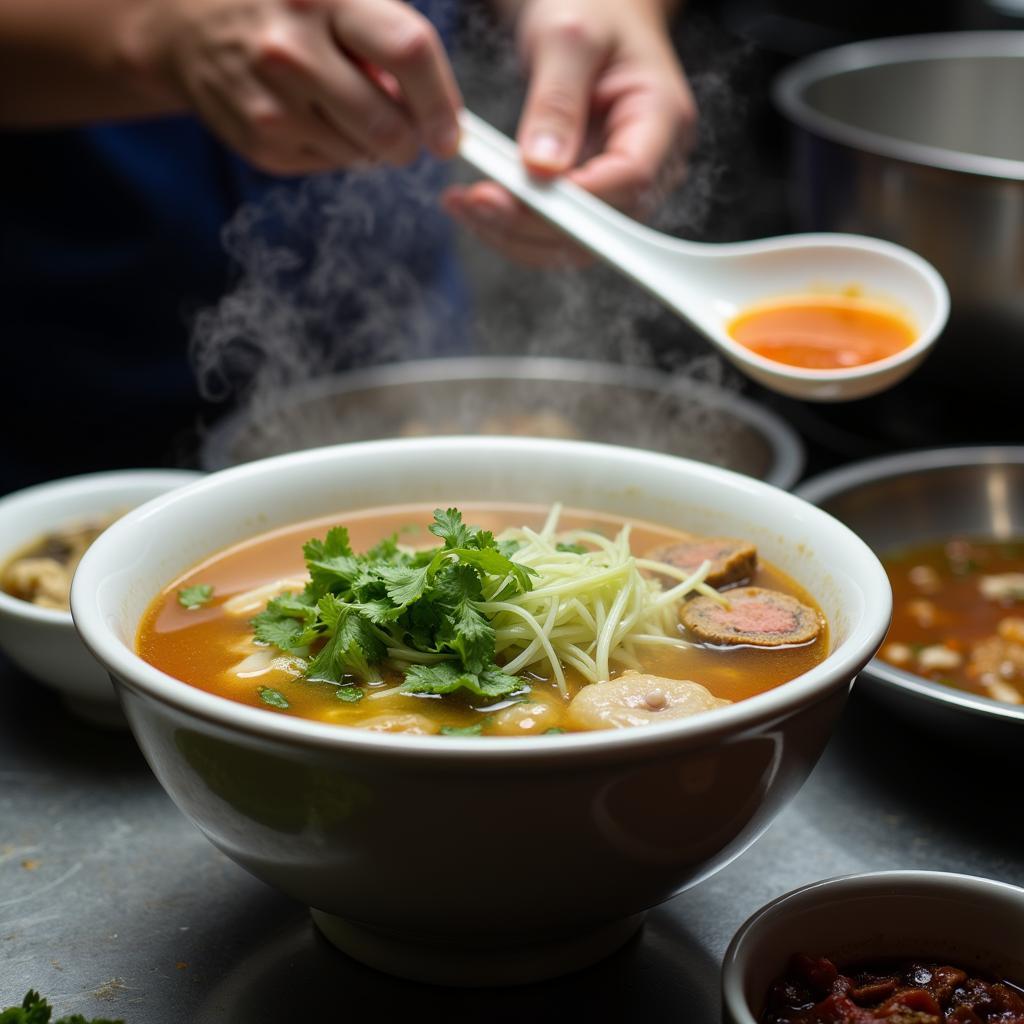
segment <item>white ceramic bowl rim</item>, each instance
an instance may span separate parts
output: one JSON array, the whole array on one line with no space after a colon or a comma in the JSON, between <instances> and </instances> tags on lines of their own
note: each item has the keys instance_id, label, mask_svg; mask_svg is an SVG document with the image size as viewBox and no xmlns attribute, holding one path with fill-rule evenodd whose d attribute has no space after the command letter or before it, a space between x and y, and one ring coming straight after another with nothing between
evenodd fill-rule
<instances>
[{"instance_id":1,"label":"white ceramic bowl rim","mask_svg":"<svg viewBox=\"0 0 1024 1024\"><path fill-rule=\"evenodd\" d=\"M723 958L722 977L723 1000L733 1019L741 1024L756 1024L756 1020L747 1002L744 990L747 966L747 941L771 918L780 918L814 904L831 890L836 890L849 897L886 895L907 896L936 894L942 892L960 895L966 903L974 895L1000 893L1009 901L1024 905L1024 889L1015 885L984 877L951 872L920 870L889 870L849 874L816 881L785 893L758 909L740 926L730 943Z\"/></svg>"},{"instance_id":2,"label":"white ceramic bowl rim","mask_svg":"<svg viewBox=\"0 0 1024 1024\"><path fill-rule=\"evenodd\" d=\"M997 466L1005 463L1024 464L1024 445L989 445L926 449L862 460L811 478L794 489L796 495L815 504L846 494L868 485L901 476L907 473L935 472L986 465ZM871 674L891 685L935 703L953 706L968 714L986 718L999 718L1024 724L1024 706L1019 706L953 688L896 667L876 658L870 664Z\"/></svg>"},{"instance_id":3,"label":"white ceramic bowl rim","mask_svg":"<svg viewBox=\"0 0 1024 1024\"><path fill-rule=\"evenodd\" d=\"M528 438L452 437L369 441L285 454L220 471L151 501L122 517L91 546L75 575L71 599L74 621L87 647L127 687L187 714L248 734L292 744L424 760L488 763L560 760L586 751L624 757L678 743L684 737L697 744L710 743L723 734L736 734L827 698L839 677L852 678L880 643L888 626L891 598L887 578L871 550L849 529L819 509L769 485L734 472L664 454L588 442ZM110 566L117 565L120 533L142 529L179 505L204 498L243 479L273 474L276 467L335 462L347 451L386 458L390 451L422 451L425 457L444 458L446 450L482 449L494 457L503 447L528 454L564 450L593 457L645 461L653 468L675 473L685 463L689 475L731 481L752 495L762 495L787 504L829 532L830 541L845 544L867 568L861 581L865 593L864 614L839 649L804 675L772 690L703 716L639 728L536 737L518 737L508 743L477 738L416 736L370 732L274 714L212 694L171 677L143 660L116 635L103 608L93 599Z\"/></svg>"},{"instance_id":4,"label":"white ceramic bowl rim","mask_svg":"<svg viewBox=\"0 0 1024 1024\"><path fill-rule=\"evenodd\" d=\"M51 529L100 512L99 507L76 512L72 506L77 500L89 505L96 503L90 499L101 498L109 492L121 492L138 487L139 491L166 490L183 486L198 479L202 474L193 470L155 469L122 469L77 475L33 485L0 497L0 537L4 536L5 520L31 507L49 504L56 499L67 500L69 509L52 523L41 522L37 534L41 536ZM72 617L69 611L38 606L0 590L0 613L16 616L35 622L72 625ZM18 549L0 551L0 565L5 564Z\"/></svg>"}]
</instances>

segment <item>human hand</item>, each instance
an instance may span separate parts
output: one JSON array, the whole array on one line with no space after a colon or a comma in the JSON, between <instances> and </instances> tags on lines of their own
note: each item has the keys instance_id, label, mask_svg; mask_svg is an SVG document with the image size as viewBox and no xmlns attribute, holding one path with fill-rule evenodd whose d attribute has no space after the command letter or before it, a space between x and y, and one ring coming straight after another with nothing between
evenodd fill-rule
<instances>
[{"instance_id":1,"label":"human hand","mask_svg":"<svg viewBox=\"0 0 1024 1024\"><path fill-rule=\"evenodd\" d=\"M525 0L520 9L517 32L530 77L528 92L517 135L527 169L541 178L566 173L570 180L631 215L642 218L651 212L662 194L681 180L695 135L696 106L668 37L662 0ZM590 257L556 229L542 221L501 186L488 181L448 188L443 199L446 209L486 242L517 261L530 266L580 265Z\"/></svg>"},{"instance_id":2,"label":"human hand","mask_svg":"<svg viewBox=\"0 0 1024 1024\"><path fill-rule=\"evenodd\" d=\"M458 138L456 114L462 103L444 48L435 29L423 16L401 0L148 0L140 25L141 51L156 72L219 137L262 170L283 175L310 173L377 162L405 165L415 159L422 145L443 159L454 155Z\"/></svg>"}]
</instances>

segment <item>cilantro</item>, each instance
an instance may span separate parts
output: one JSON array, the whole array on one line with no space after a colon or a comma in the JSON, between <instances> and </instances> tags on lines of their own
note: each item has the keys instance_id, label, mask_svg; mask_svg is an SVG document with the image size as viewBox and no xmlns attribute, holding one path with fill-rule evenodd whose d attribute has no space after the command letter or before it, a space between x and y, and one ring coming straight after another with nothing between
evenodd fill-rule
<instances>
[{"instance_id":1,"label":"cilantro","mask_svg":"<svg viewBox=\"0 0 1024 1024\"><path fill-rule=\"evenodd\" d=\"M556 727L551 727L545 730L542 735L556 735L563 734L567 731L564 728L555 726Z\"/></svg>"},{"instance_id":2,"label":"cilantro","mask_svg":"<svg viewBox=\"0 0 1024 1024\"><path fill-rule=\"evenodd\" d=\"M42 998L37 991L31 990L24 996L21 1006L10 1007L0 1012L0 1024L51 1024L52 1009L46 999ZM89 1021L79 1013L53 1021L53 1024L124 1024L124 1021L98 1018Z\"/></svg>"},{"instance_id":3,"label":"cilantro","mask_svg":"<svg viewBox=\"0 0 1024 1024\"><path fill-rule=\"evenodd\" d=\"M341 685L335 691L336 698L348 703L355 703L360 701L365 696L364 691L357 686L351 685Z\"/></svg>"},{"instance_id":4,"label":"cilantro","mask_svg":"<svg viewBox=\"0 0 1024 1024\"><path fill-rule=\"evenodd\" d=\"M508 696L525 688L524 682L518 677L504 673L497 665L477 674L461 669L452 662L443 662L432 666L420 665L412 666L407 673L403 689L410 693L442 695L464 690L482 697L496 699Z\"/></svg>"},{"instance_id":5,"label":"cilantro","mask_svg":"<svg viewBox=\"0 0 1024 1024\"><path fill-rule=\"evenodd\" d=\"M373 674L370 666L383 660L386 653L385 646L373 630L373 625L365 616L332 594L326 594L317 605L322 621L329 632L329 638L310 664L306 674L309 679L340 683L344 676L354 674L367 679Z\"/></svg>"},{"instance_id":6,"label":"cilantro","mask_svg":"<svg viewBox=\"0 0 1024 1024\"><path fill-rule=\"evenodd\" d=\"M464 727L448 726L442 726L440 729L440 734L450 736L480 736L484 725L481 721L472 725Z\"/></svg>"},{"instance_id":7,"label":"cilantro","mask_svg":"<svg viewBox=\"0 0 1024 1024\"><path fill-rule=\"evenodd\" d=\"M363 691L347 684L350 679L376 680L391 647L430 656L406 669L405 692L440 695L462 691L487 698L499 698L527 688L519 678L503 672L495 660L495 629L479 605L486 600L501 600L531 590L534 571L511 560L518 544L497 541L492 533L464 523L460 511L436 509L430 531L443 545L430 550L402 551L394 534L361 555L353 552L346 529L333 527L323 539L311 539L302 547L310 580L302 595L284 594L268 602L267 608L251 621L256 641L288 651L311 646L313 653L305 674L308 680L340 684L338 699L358 700ZM403 665L418 659L403 657Z\"/></svg>"},{"instance_id":8,"label":"cilantro","mask_svg":"<svg viewBox=\"0 0 1024 1024\"><path fill-rule=\"evenodd\" d=\"M581 545L576 543L568 543L560 542L556 544L556 551L578 554L586 554L588 549Z\"/></svg>"},{"instance_id":9,"label":"cilantro","mask_svg":"<svg viewBox=\"0 0 1024 1024\"><path fill-rule=\"evenodd\" d=\"M214 589L212 585L206 584L197 584L179 590L177 595L178 603L183 607L189 610L197 609L209 603L213 597Z\"/></svg>"},{"instance_id":10,"label":"cilantro","mask_svg":"<svg viewBox=\"0 0 1024 1024\"><path fill-rule=\"evenodd\" d=\"M263 702L273 707L281 709L286 709L290 707L290 704L286 697L277 690L267 687L258 687L257 691L260 698Z\"/></svg>"}]
</instances>

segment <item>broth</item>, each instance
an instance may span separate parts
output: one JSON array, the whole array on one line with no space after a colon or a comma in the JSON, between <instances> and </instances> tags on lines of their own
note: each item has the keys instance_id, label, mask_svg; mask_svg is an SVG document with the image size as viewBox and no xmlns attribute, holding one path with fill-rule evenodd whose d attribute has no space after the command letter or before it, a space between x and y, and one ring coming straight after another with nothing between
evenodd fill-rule
<instances>
[{"instance_id":1,"label":"broth","mask_svg":"<svg viewBox=\"0 0 1024 1024\"><path fill-rule=\"evenodd\" d=\"M956 538L907 548L882 558L893 588L894 610L892 624L879 656L890 664L954 687L1013 704L1024 703L1024 540L968 540Z\"/></svg>"},{"instance_id":2,"label":"broth","mask_svg":"<svg viewBox=\"0 0 1024 1024\"><path fill-rule=\"evenodd\" d=\"M736 341L758 354L780 363L810 369L843 369L863 365L889 357L908 347L916 339L916 332L910 323L896 313L854 295L796 297L759 305L743 312L729 323L728 332Z\"/></svg>"},{"instance_id":3,"label":"broth","mask_svg":"<svg viewBox=\"0 0 1024 1024\"><path fill-rule=\"evenodd\" d=\"M170 584L151 605L138 628L137 649L140 656L159 669L198 688L254 707L268 707L262 688L286 695L286 705L273 711L343 725L407 731L402 716L414 716L419 725L408 732L471 729L515 735L565 730L566 699L550 677L529 676L530 694L496 702L452 695L443 698L392 692L402 675L385 669L380 683L366 687L366 696L352 704L338 699L338 685L299 678L295 667L280 658L270 666L254 662L252 671L238 675L238 663L263 650L253 642L250 621L256 605L244 614L229 614L230 602L253 590L287 578L300 590L305 572L301 545L311 537L321 537L338 522L346 524L354 551L364 551L394 533L402 544L415 548L435 547L439 541L427 531L433 506L413 505L359 511L294 525L254 538L211 557ZM827 628L814 602L800 586L774 567L760 562L751 577L737 582L781 591L815 608L822 630L811 642L774 648L732 647L695 643L685 649L657 645L645 650L642 671L671 679L697 680L717 697L732 702L760 693L807 671L828 654ZM549 511L538 506L462 504L467 522L494 532L525 525L539 530ZM630 550L637 555L679 541L684 533L644 522L632 522ZM610 538L620 532L626 521L612 516L579 511L565 511L559 529L590 529ZM210 602L185 609L177 597L184 588L213 587ZM569 699L587 683L580 673L565 667ZM686 638L685 628L677 625L679 637Z\"/></svg>"}]
</instances>

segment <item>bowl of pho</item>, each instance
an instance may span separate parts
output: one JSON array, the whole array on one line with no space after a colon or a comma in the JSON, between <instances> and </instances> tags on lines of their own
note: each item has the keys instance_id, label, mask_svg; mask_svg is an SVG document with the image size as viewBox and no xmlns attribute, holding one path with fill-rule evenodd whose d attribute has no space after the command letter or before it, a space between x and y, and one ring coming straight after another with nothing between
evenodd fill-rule
<instances>
[{"instance_id":1,"label":"bowl of pho","mask_svg":"<svg viewBox=\"0 0 1024 1024\"><path fill-rule=\"evenodd\" d=\"M72 588L72 608L80 635L115 680L130 725L164 789L215 845L252 873L309 907L327 939L362 962L407 977L447 984L500 984L548 977L587 965L621 945L642 923L644 911L705 878L752 843L802 783L827 740L853 678L881 644L891 609L888 582L875 556L847 527L794 496L730 471L665 455L585 442L520 438L451 437L366 442L289 454L218 472L121 519L86 552Z\"/></svg>"}]
</instances>

